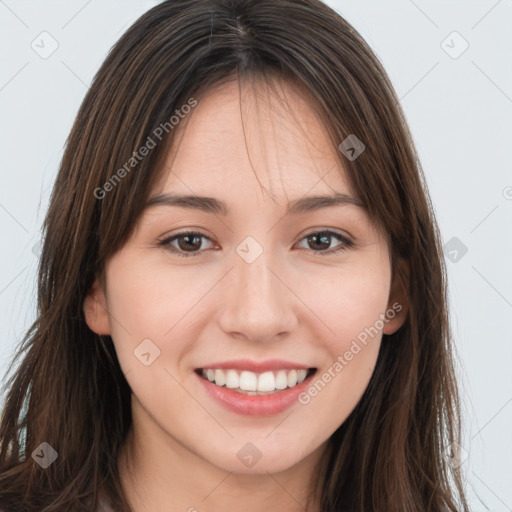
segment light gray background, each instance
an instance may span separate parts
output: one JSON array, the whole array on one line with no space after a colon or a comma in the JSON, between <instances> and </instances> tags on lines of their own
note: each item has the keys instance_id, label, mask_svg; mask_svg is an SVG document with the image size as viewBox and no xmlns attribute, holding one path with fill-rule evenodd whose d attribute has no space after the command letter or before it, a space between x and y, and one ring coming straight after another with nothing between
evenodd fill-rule
<instances>
[{"instance_id":1,"label":"light gray background","mask_svg":"<svg viewBox=\"0 0 512 512\"><path fill-rule=\"evenodd\" d=\"M442 232L449 275L452 326L460 363L459 368L466 417L463 467L467 475L472 511L512 511L512 321L512 157L510 153L512 128L512 1L365 1L332 0L327 3L348 19L364 36L385 65L407 115L426 175ZM2 62L0 69L1 146L0 203L1 252L0 257L0 371L3 375L15 346L34 318L37 253L40 227L66 139L79 106L93 76L111 46L137 17L158 2L154 1L112 1L86 0L48 1L0 0L0 39ZM44 60L30 45L51 49L52 41L41 33L46 30L58 44L57 50ZM459 55L467 41L468 49ZM460 243L468 249L464 255Z\"/></svg>"}]
</instances>

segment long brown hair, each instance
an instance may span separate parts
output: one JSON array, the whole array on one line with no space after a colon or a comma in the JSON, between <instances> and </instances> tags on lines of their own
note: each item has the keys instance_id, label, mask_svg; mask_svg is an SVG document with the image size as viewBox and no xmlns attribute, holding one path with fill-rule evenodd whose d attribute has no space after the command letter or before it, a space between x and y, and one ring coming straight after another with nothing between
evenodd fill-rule
<instances>
[{"instance_id":1,"label":"long brown hair","mask_svg":"<svg viewBox=\"0 0 512 512\"><path fill-rule=\"evenodd\" d=\"M174 137L169 120L179 108L222 80L274 76L293 81L308 92L336 147L351 133L366 144L365 151L354 161L338 152L353 191L388 237L394 267L407 291L409 310L405 324L393 335L384 335L374 373L357 407L331 437L327 454L312 486L320 491L322 512L468 511L460 469L445 457L449 445L460 441L460 413L447 311L446 276L439 234L422 171L398 98L378 58L354 28L333 10L317 0L170 0L157 5L138 19L114 45L87 92L68 139L43 226L43 245L38 277L38 315L16 352L17 367L5 385L6 400L0 427L0 507L18 512L94 511L102 492L115 511L131 511L119 480L117 458L131 424L130 389L118 363L111 337L94 334L85 323L82 303L96 276L102 275L106 260L122 247L134 229L150 191L163 170L160 164ZM114 182L112 178L162 124L167 128L161 143ZM59 452L57 460L44 471L30 455L45 441Z\"/></svg>"}]
</instances>

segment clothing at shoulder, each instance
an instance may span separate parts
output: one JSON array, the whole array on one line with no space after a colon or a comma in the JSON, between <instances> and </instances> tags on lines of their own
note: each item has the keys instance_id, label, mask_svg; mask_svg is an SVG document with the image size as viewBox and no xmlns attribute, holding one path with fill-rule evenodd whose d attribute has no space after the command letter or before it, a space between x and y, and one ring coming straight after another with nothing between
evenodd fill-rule
<instances>
[{"instance_id":1,"label":"clothing at shoulder","mask_svg":"<svg viewBox=\"0 0 512 512\"><path fill-rule=\"evenodd\" d=\"M96 512L114 512L112 508L105 503L104 501L100 501L98 508ZM1 509L0 511L1 512Z\"/></svg>"}]
</instances>

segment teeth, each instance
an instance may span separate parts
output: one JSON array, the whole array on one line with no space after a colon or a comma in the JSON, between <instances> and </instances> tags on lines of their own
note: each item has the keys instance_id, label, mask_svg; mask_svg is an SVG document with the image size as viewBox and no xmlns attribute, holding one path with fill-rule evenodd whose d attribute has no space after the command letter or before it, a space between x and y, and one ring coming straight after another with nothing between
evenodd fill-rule
<instances>
[{"instance_id":1,"label":"teeth","mask_svg":"<svg viewBox=\"0 0 512 512\"><path fill-rule=\"evenodd\" d=\"M226 373L225 383L226 387L231 389L235 389L240 387L240 380L238 374L236 370L228 370Z\"/></svg>"},{"instance_id":2,"label":"teeth","mask_svg":"<svg viewBox=\"0 0 512 512\"><path fill-rule=\"evenodd\" d=\"M216 368L214 375L214 379L215 383L219 386L223 386L225 384L226 380L225 374L224 371L217 369ZM203 371L203 376L204 374L204 369Z\"/></svg>"},{"instance_id":3,"label":"teeth","mask_svg":"<svg viewBox=\"0 0 512 512\"><path fill-rule=\"evenodd\" d=\"M297 372L296 370L292 370L288 373L287 382L288 387L292 387L296 385L297 383Z\"/></svg>"},{"instance_id":4,"label":"teeth","mask_svg":"<svg viewBox=\"0 0 512 512\"><path fill-rule=\"evenodd\" d=\"M242 371L239 380L239 387L244 390L249 391L255 391L259 388L257 375L255 373L247 371Z\"/></svg>"},{"instance_id":5,"label":"teeth","mask_svg":"<svg viewBox=\"0 0 512 512\"><path fill-rule=\"evenodd\" d=\"M257 383L257 391L273 391L276 389L276 385L275 380L276 380L272 371L268 371L259 375ZM245 389L242 384L242 379L240 384L241 389ZM248 373L247 371L243 373Z\"/></svg>"},{"instance_id":6,"label":"teeth","mask_svg":"<svg viewBox=\"0 0 512 512\"><path fill-rule=\"evenodd\" d=\"M280 370L276 372L269 371L259 374L248 371L243 371L239 372L233 369L224 370L218 369L203 369L201 372L203 377L219 386L225 386L230 389L252 392L271 392L277 390L282 390L288 387L293 387L303 382L307 375L307 370L302 369L298 370Z\"/></svg>"},{"instance_id":7,"label":"teeth","mask_svg":"<svg viewBox=\"0 0 512 512\"><path fill-rule=\"evenodd\" d=\"M277 372L275 379L275 385L276 389L282 390L287 388L287 375L285 370L281 370Z\"/></svg>"}]
</instances>

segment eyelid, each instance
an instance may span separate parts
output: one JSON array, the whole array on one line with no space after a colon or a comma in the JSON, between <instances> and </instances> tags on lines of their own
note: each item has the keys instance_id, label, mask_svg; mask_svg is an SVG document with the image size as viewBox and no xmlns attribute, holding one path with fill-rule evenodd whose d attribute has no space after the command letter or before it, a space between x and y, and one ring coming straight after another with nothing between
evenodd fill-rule
<instances>
[{"instance_id":1,"label":"eyelid","mask_svg":"<svg viewBox=\"0 0 512 512\"><path fill-rule=\"evenodd\" d=\"M347 242L355 243L355 238L347 232L340 230L336 228L323 227L321 228L315 228L311 230L306 231L304 234L300 235L299 241L308 236L313 234L322 233L327 233L334 234L338 236Z\"/></svg>"},{"instance_id":2,"label":"eyelid","mask_svg":"<svg viewBox=\"0 0 512 512\"><path fill-rule=\"evenodd\" d=\"M184 228L184 229L173 234L169 235L165 235L161 237L157 240L157 246L166 246L171 244L169 243L183 236L190 235L194 235L202 237L212 243L214 243L213 239L208 235L204 233L199 229L192 228Z\"/></svg>"},{"instance_id":3,"label":"eyelid","mask_svg":"<svg viewBox=\"0 0 512 512\"><path fill-rule=\"evenodd\" d=\"M326 234L331 237L335 237L340 240L340 244L331 249L326 250L322 251L316 251L305 249L319 256L326 256L334 254L339 253L345 250L356 247L356 243L354 238L336 229L332 228L315 228L301 236L298 242L299 243L311 235L318 234Z\"/></svg>"}]
</instances>

